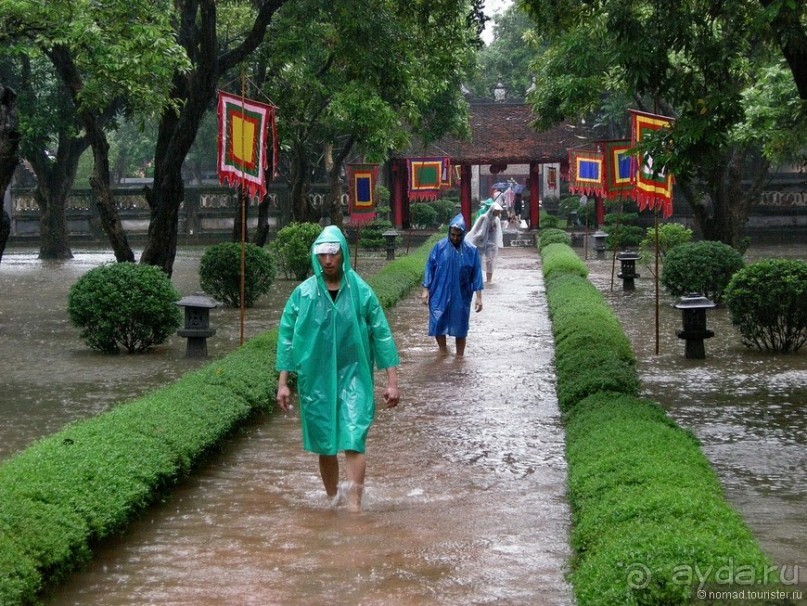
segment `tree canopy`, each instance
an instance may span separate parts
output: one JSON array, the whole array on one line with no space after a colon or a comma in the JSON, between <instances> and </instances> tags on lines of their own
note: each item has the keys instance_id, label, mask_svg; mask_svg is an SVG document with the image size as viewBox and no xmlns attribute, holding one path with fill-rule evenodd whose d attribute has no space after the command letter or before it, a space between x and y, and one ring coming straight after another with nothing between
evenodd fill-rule
<instances>
[{"instance_id":1,"label":"tree canopy","mask_svg":"<svg viewBox=\"0 0 807 606\"><path fill-rule=\"evenodd\" d=\"M572 0L561 7L549 0L523 0L522 4L535 21L541 23L546 48L534 61L538 85L531 98L541 128L568 119L592 118L604 131L610 125L610 134L627 135L625 109L629 106L674 117L674 126L664 140L655 140L646 151L675 174L678 184L692 206L704 236L737 245L749 210L757 198L769 162L796 161L804 152L805 117L804 102L800 101L795 80L782 78L786 64L774 41L772 6L766 7L754 0L657 2L642 0ZM762 79L776 87L760 89ZM768 101L778 105L784 99L791 100L784 105L764 106ZM744 179L751 182L751 187L740 187ZM778 7L787 13L786 1Z\"/></svg>"}]
</instances>

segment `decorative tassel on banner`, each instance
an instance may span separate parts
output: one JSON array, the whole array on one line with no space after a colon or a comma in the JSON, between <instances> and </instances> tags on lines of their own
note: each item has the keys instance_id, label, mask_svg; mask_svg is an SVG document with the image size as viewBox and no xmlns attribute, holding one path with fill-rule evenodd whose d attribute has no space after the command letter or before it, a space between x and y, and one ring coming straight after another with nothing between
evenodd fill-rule
<instances>
[{"instance_id":1,"label":"decorative tassel on banner","mask_svg":"<svg viewBox=\"0 0 807 606\"><path fill-rule=\"evenodd\" d=\"M410 200L416 200L433 201L437 199L440 192L441 185L448 178L448 172L450 168L450 159L446 157L434 157L430 158L407 158L408 180L408 196Z\"/></svg>"},{"instance_id":2,"label":"decorative tassel on banner","mask_svg":"<svg viewBox=\"0 0 807 606\"><path fill-rule=\"evenodd\" d=\"M603 153L598 150L585 150L571 149L569 153L569 192L578 193L590 196L602 196L604 191Z\"/></svg>"},{"instance_id":3,"label":"decorative tassel on banner","mask_svg":"<svg viewBox=\"0 0 807 606\"><path fill-rule=\"evenodd\" d=\"M349 211L351 224L361 224L373 220L376 216L375 188L380 168L378 164L370 164L352 163L347 165L348 183Z\"/></svg>"},{"instance_id":4,"label":"decorative tassel on banner","mask_svg":"<svg viewBox=\"0 0 807 606\"><path fill-rule=\"evenodd\" d=\"M640 210L650 209L661 210L663 216L668 219L672 214L672 188L674 181L673 175L663 167L655 167L652 156L646 155L642 158L635 158L633 197L637 203ZM631 146L636 148L649 133L669 128L673 120L668 117L633 110L629 110L631 114Z\"/></svg>"},{"instance_id":5,"label":"decorative tassel on banner","mask_svg":"<svg viewBox=\"0 0 807 606\"><path fill-rule=\"evenodd\" d=\"M218 106L217 112L219 125L218 142L218 171L220 183L235 187L243 187L248 196L262 198L266 195L267 189L265 173L268 167L267 144L269 131L271 127L273 144L272 159L272 177L277 174L279 147L276 131L276 107L219 91Z\"/></svg>"}]
</instances>

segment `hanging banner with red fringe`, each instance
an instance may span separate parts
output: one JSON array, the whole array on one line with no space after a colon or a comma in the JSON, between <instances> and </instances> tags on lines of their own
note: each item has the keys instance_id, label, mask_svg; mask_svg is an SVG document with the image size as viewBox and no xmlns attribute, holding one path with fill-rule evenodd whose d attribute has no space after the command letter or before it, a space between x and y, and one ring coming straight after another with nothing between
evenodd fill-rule
<instances>
[{"instance_id":1,"label":"hanging banner with red fringe","mask_svg":"<svg viewBox=\"0 0 807 606\"><path fill-rule=\"evenodd\" d=\"M569 192L589 195L602 196L604 191L603 174L603 155L601 151L595 150L569 150Z\"/></svg>"},{"instance_id":2,"label":"hanging banner with red fringe","mask_svg":"<svg viewBox=\"0 0 807 606\"><path fill-rule=\"evenodd\" d=\"M633 173L634 186L633 191L633 196L637 203L640 210L651 209L660 209L665 218L672 216L672 188L675 178L663 167L655 167L652 156L645 154L643 158L636 158ZM636 148L647 136L660 130L669 129L672 123L671 118L631 109L631 146Z\"/></svg>"},{"instance_id":3,"label":"hanging banner with red fringe","mask_svg":"<svg viewBox=\"0 0 807 606\"><path fill-rule=\"evenodd\" d=\"M217 112L219 125L218 138L218 176L221 184L227 184L231 187L242 187L248 196L262 199L266 194L266 171L269 166L267 144L270 127L272 131L273 148L272 153L272 176L276 175L279 150L276 128L276 108L270 105L247 99L219 91Z\"/></svg>"},{"instance_id":4,"label":"hanging banner with red fringe","mask_svg":"<svg viewBox=\"0 0 807 606\"><path fill-rule=\"evenodd\" d=\"M414 201L418 200L433 201L438 197L445 173L450 165L448 157L435 157L431 158L407 158L408 182L408 193L409 199Z\"/></svg>"},{"instance_id":5,"label":"hanging banner with red fringe","mask_svg":"<svg viewBox=\"0 0 807 606\"><path fill-rule=\"evenodd\" d=\"M631 140L608 140L596 142L603 152L605 177L604 181L604 199L613 200L622 197L633 198L633 174L634 162L632 156L628 153L631 147Z\"/></svg>"},{"instance_id":6,"label":"hanging banner with red fringe","mask_svg":"<svg viewBox=\"0 0 807 606\"><path fill-rule=\"evenodd\" d=\"M374 219L376 214L375 209L375 188L379 172L379 164L349 163L347 167L350 223L362 223Z\"/></svg>"}]
</instances>

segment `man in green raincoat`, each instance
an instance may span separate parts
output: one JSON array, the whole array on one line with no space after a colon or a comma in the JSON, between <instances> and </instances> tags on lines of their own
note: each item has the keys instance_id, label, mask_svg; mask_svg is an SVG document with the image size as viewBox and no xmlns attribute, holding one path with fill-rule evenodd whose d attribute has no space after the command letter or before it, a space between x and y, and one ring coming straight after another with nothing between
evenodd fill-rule
<instances>
[{"instance_id":1,"label":"man in green raincoat","mask_svg":"<svg viewBox=\"0 0 807 606\"><path fill-rule=\"evenodd\" d=\"M375 294L370 287L350 266L348 243L340 229L328 225L315 241L311 252L313 275L296 287L287 301L279 324L276 363L279 374L277 397L278 406L285 411L290 410L290 391L287 384L289 372L296 372L304 450L319 454L319 470L327 494L335 503L338 493L339 465L336 453L345 452L348 508L354 511L360 511L366 465L365 442L375 412L373 367L386 370L387 384L383 397L387 407L395 407L399 400L397 382L398 353L385 315Z\"/></svg>"}]
</instances>

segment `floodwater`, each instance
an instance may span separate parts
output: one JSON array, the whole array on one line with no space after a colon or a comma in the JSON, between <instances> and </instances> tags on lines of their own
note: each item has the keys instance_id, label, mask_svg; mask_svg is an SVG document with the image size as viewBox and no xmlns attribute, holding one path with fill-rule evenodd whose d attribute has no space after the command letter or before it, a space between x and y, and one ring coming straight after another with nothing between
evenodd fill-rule
<instances>
[{"instance_id":1,"label":"floodwater","mask_svg":"<svg viewBox=\"0 0 807 606\"><path fill-rule=\"evenodd\" d=\"M261 416L227 443L221 454L149 511L122 536L103 544L92 563L55 591L48 604L115 605L296 604L573 604L563 573L570 554L563 434L554 391L551 330L546 311L537 253L527 248L502 251L494 282L484 293L485 310L473 315L465 359L440 355L426 334L426 311L416 291L388 314L401 355L399 408L379 411L368 441L368 465L363 513L328 508L316 470L316 457L302 451L297 413ZM198 363L183 360L184 346L175 342L153 355L115 357L110 361L83 352L74 337L60 337L61 347L48 366L65 356L71 368L54 380L48 367L28 370L18 380L16 391L40 376L51 387L2 417L29 415L33 408L75 409L61 421L49 421L43 409L27 420L29 436L7 451L14 452L35 436L56 429L67 416L84 417L112 405L102 392L115 392L117 400L136 396L155 373L154 386L167 382ZM273 327L290 284L277 292L277 301L251 313L248 335ZM48 392L67 385L81 367L86 378L67 398ZM17 332L20 318L3 303L3 332ZM50 329L27 328L38 350L47 332L66 332L63 323ZM217 311L214 327L238 312L233 310ZM238 342L230 321L222 342ZM97 411L87 410L81 399L96 400ZM5 336L0 344L5 357L11 344ZM11 426L0 426L4 444ZM113 371L106 387L95 384ZM212 353L219 334L208 341ZM27 369L17 361L17 372Z\"/></svg>"},{"instance_id":2,"label":"floodwater","mask_svg":"<svg viewBox=\"0 0 807 606\"><path fill-rule=\"evenodd\" d=\"M593 254L589 253L590 278L611 303L636 351L643 395L660 403L678 424L694 433L721 481L728 499L741 514L764 550L777 566L786 568L785 579L797 579L803 587L807 582L807 409L807 347L796 354L779 355L757 352L744 347L725 305L706 311L707 327L716 334L705 342L706 359L685 359L684 342L675 334L682 326L682 312L672 306L679 301L659 287L658 355L656 351L655 285L651 268L637 263L638 278L635 292L623 292L617 260L612 286L612 260L592 260ZM788 258L807 259L807 249L803 246L752 247L745 255L746 264L764 258Z\"/></svg>"}]
</instances>

